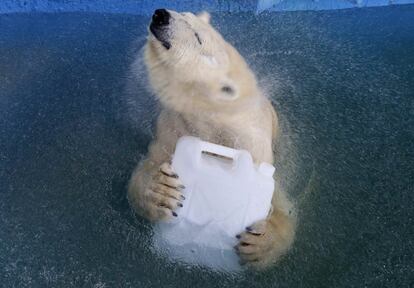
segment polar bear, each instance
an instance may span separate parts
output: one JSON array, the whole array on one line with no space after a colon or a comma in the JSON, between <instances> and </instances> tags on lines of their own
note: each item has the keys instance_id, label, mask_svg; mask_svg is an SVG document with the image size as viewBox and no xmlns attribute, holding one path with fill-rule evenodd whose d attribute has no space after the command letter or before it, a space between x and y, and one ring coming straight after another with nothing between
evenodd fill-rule
<instances>
[{"instance_id":1,"label":"polar bear","mask_svg":"<svg viewBox=\"0 0 414 288\"><path fill-rule=\"evenodd\" d=\"M235 148L248 150L256 163L265 162L274 163L273 146L278 129L278 120L274 109L269 101L260 90L254 75L242 57L209 23L210 15L205 12L198 15L159 9L153 14L145 50L145 61L150 83L162 107L157 123L155 138L150 145L147 158L138 165L131 177L128 189L128 199L138 214L152 221L161 221L177 216L176 209L185 205L185 198L181 192L184 188L179 177L173 170L170 164L177 140L184 135L196 136L206 141ZM234 248L240 257L241 263L256 268L264 268L277 261L290 247L294 237L296 219L292 204L282 190L275 187L272 202L272 210L268 218L253 224L236 236L240 243Z\"/></svg>"}]
</instances>

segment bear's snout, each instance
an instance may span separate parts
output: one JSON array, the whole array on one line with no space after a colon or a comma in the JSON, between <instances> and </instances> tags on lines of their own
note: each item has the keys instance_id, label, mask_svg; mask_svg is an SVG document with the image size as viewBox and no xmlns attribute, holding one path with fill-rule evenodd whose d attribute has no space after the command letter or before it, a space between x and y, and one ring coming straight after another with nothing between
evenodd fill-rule
<instances>
[{"instance_id":1,"label":"bear's snout","mask_svg":"<svg viewBox=\"0 0 414 288\"><path fill-rule=\"evenodd\" d=\"M165 26L169 24L170 17L170 13L165 9L156 9L152 17L152 24L159 27L161 26Z\"/></svg>"},{"instance_id":2,"label":"bear's snout","mask_svg":"<svg viewBox=\"0 0 414 288\"><path fill-rule=\"evenodd\" d=\"M152 21L150 25L150 30L157 40L159 40L161 43L167 50L171 48L171 44L169 40L168 31L168 27L170 20L171 16L169 12L165 9L156 9L152 17Z\"/></svg>"}]
</instances>

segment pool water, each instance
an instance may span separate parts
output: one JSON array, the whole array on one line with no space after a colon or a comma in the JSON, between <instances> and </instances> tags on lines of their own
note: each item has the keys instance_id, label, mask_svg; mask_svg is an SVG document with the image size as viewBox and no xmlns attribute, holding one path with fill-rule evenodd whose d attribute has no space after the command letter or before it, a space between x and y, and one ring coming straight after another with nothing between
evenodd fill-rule
<instances>
[{"instance_id":1,"label":"pool water","mask_svg":"<svg viewBox=\"0 0 414 288\"><path fill-rule=\"evenodd\" d=\"M295 244L289 253L278 265L265 272L246 272L239 275L230 275L174 263L154 254L151 248L152 225L133 215L126 199L126 184L133 168L146 152L151 136L151 123L159 110L145 82L145 74L135 89L140 97L133 97L125 88L129 80L129 66L144 44L148 16L80 13L0 15L0 283L5 287L408 287L414 284L414 14L414 5L323 12L251 13L213 13L213 24L243 55L257 74L260 82L278 110L282 128L278 148L277 176L296 204L299 212L299 222Z\"/></svg>"}]
</instances>

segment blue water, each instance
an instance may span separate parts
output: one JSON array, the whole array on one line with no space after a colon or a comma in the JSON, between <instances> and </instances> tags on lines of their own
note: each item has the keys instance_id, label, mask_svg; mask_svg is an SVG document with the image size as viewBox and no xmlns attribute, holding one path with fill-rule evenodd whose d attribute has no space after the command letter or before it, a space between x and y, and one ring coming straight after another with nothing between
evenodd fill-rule
<instances>
[{"instance_id":1,"label":"blue water","mask_svg":"<svg viewBox=\"0 0 414 288\"><path fill-rule=\"evenodd\" d=\"M289 254L270 271L232 276L175 264L153 254L150 248L151 228L149 223L134 216L126 200L126 183L133 168L145 152L151 137L151 124L158 111L143 79L136 88L138 98L125 92L129 77L128 71L134 55L144 45L148 16L74 13L70 14L0 14L0 282L2 287L409 287L414 285L414 190L414 5L319 12L261 13L215 13L212 22L224 36L240 50L257 74L261 84L272 99L280 115L282 132L278 148L278 177L298 206L299 225L295 244Z\"/></svg>"}]
</instances>

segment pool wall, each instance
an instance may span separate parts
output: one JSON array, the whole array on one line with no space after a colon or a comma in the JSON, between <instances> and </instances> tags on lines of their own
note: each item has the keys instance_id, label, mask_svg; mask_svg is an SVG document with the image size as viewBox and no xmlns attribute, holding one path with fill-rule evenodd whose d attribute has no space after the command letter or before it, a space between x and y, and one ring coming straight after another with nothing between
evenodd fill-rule
<instances>
[{"instance_id":1,"label":"pool wall","mask_svg":"<svg viewBox=\"0 0 414 288\"><path fill-rule=\"evenodd\" d=\"M178 10L183 10L198 11L202 10L215 11L252 11L256 12L271 11L319 10L342 9L407 4L414 3L414 0L315 0L251 0L239 1L229 0L225 1L221 0L196 0L192 1L188 0L175 1L161 0L156 1L148 0L102 0L100 1L94 0L4 0L0 2L0 13L45 12L77 12L81 11L88 12L111 13L123 13L144 15L148 15L155 9L161 7Z\"/></svg>"}]
</instances>

